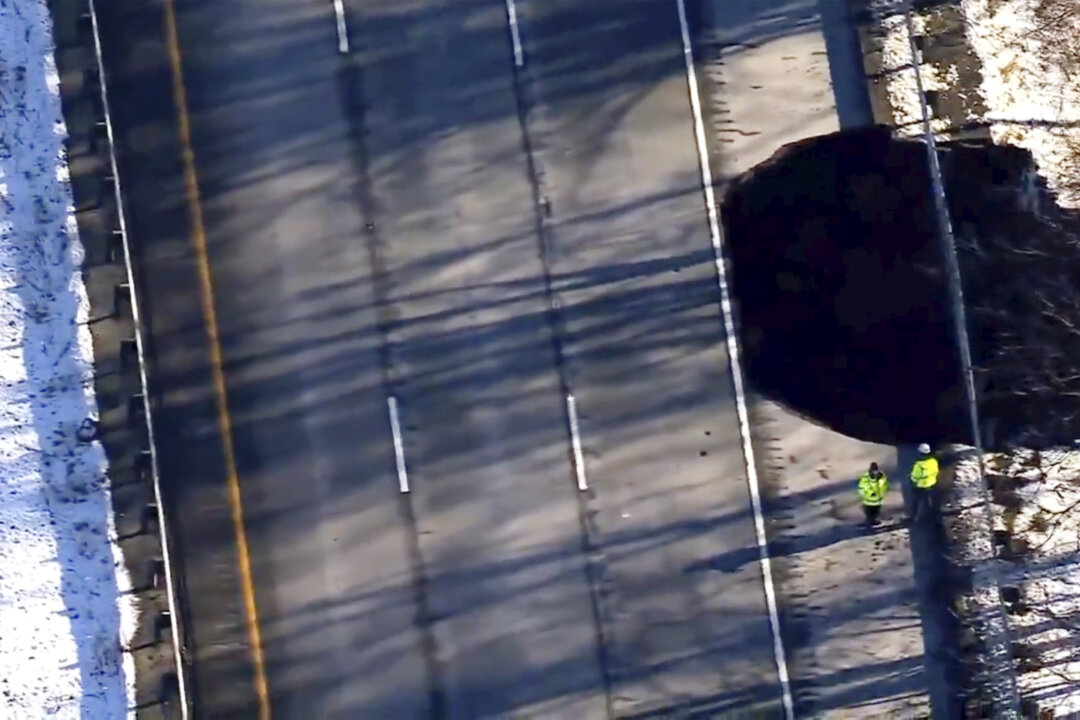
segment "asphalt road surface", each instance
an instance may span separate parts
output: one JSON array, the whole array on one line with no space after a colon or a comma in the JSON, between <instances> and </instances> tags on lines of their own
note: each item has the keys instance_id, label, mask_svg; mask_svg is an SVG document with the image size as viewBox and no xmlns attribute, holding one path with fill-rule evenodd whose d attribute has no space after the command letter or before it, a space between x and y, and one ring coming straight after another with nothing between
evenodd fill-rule
<instances>
[{"instance_id":1,"label":"asphalt road surface","mask_svg":"<svg viewBox=\"0 0 1080 720\"><path fill-rule=\"evenodd\" d=\"M233 430L271 705L275 717L635 717L751 711L779 716L780 691L754 534L674 0L517 0L523 67L516 68L504 0L344 0L349 51L342 54L332 0L194 0L177 4L177 20ZM122 170L134 175L133 233L142 244L163 419L162 457L185 561L189 638L203 716L251 716L256 708L226 500L197 301L196 259L184 248L178 149L166 139L176 128L168 109L161 43L113 31L105 34L118 75ZM160 34L158 10L133 1L111 11L132 33ZM387 401L398 402L410 495L401 495ZM583 465L575 467L567 394L577 402Z\"/></svg>"},{"instance_id":2,"label":"asphalt road surface","mask_svg":"<svg viewBox=\"0 0 1080 720\"><path fill-rule=\"evenodd\" d=\"M528 125L542 174L554 291L563 310L566 372L580 411L594 537L609 598L609 648L618 713L666 716L691 712L713 713L776 705L779 690L759 568L719 300L675 3L663 0L633 2L633 13L617 0L588 2L528 0L519 3L526 58L525 86L530 108Z\"/></svg>"}]
</instances>

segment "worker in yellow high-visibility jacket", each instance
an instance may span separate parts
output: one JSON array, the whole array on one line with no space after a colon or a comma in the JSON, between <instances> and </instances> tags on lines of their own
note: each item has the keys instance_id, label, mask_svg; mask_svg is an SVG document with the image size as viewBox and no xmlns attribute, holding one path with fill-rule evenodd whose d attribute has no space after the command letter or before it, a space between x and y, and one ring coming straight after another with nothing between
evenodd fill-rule
<instances>
[{"instance_id":1,"label":"worker in yellow high-visibility jacket","mask_svg":"<svg viewBox=\"0 0 1080 720\"><path fill-rule=\"evenodd\" d=\"M927 443L919 444L918 450L920 457L913 465L910 476L912 484L913 498L911 518L916 519L921 515L932 512L934 489L937 483L939 472L939 465L937 460L931 453L931 448Z\"/></svg>"},{"instance_id":2,"label":"worker in yellow high-visibility jacket","mask_svg":"<svg viewBox=\"0 0 1080 720\"><path fill-rule=\"evenodd\" d=\"M858 478L858 492L862 503L867 526L871 527L877 524L884 499L888 490L888 481L886 475L880 471L878 463L870 463L869 469Z\"/></svg>"}]
</instances>

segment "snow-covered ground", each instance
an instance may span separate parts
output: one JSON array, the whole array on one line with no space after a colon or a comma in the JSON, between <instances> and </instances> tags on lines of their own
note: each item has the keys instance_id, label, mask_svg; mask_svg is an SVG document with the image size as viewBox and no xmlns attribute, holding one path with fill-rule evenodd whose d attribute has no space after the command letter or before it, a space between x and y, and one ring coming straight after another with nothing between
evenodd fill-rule
<instances>
[{"instance_id":1,"label":"snow-covered ground","mask_svg":"<svg viewBox=\"0 0 1080 720\"><path fill-rule=\"evenodd\" d=\"M77 432L84 419L96 417L91 336L84 324L90 311L79 267L84 252L77 236L63 147L64 134L49 15L44 0L0 0L0 494L0 718L125 718L134 696L132 661L122 650L134 631L135 609L120 593L131 586L116 547L104 452L99 443L80 443Z\"/></svg>"},{"instance_id":2,"label":"snow-covered ground","mask_svg":"<svg viewBox=\"0 0 1080 720\"><path fill-rule=\"evenodd\" d=\"M921 109L916 76L912 68L912 57L909 36L904 15L894 14L883 18L884 41L882 51L883 69L890 74L887 86L890 104L893 110L893 121L902 135L919 138L923 132ZM957 83L958 75L955 67L942 69L935 65L921 64L919 70L923 91L937 91ZM932 130L936 133L945 132L949 123L948 119L931 117L930 121ZM923 16L913 15L913 23L916 34L924 33L926 22Z\"/></svg>"},{"instance_id":3,"label":"snow-covered ground","mask_svg":"<svg viewBox=\"0 0 1080 720\"><path fill-rule=\"evenodd\" d=\"M995 143L1023 147L1031 152L1052 189L1056 191L1063 207L1080 207L1080 185L1077 181L1080 159L1080 68L1072 64L1079 58L1052 45L1055 40L1080 50L1080 5L1074 1L1016 0L992 2L988 0L963 0L961 5L966 23L966 38L981 62L983 78L980 92L988 109L991 133Z\"/></svg>"},{"instance_id":4,"label":"snow-covered ground","mask_svg":"<svg viewBox=\"0 0 1080 720\"><path fill-rule=\"evenodd\" d=\"M1080 530L1080 454L1070 447L1036 453L1028 450L986 455L987 472L993 484L994 530L1009 537L1012 557L999 564L998 574L1005 587L1016 587L1020 597L1010 599L1009 625L1018 666L1018 685L1023 696L1038 701L1041 707L1053 708L1058 715L1080 712ZM977 482L976 458L971 453L957 466L956 481L961 490ZM963 507L953 521L957 530L983 524L981 508ZM974 564L989 556L989 549L969 543L959 551L980 554L981 558L961 555L958 559Z\"/></svg>"},{"instance_id":5,"label":"snow-covered ground","mask_svg":"<svg viewBox=\"0 0 1080 720\"><path fill-rule=\"evenodd\" d=\"M1080 207L1080 4L1074 0L958 0L967 42L979 61L982 80L977 92L988 111L984 117L969 116L964 120L987 123L995 143L1028 148L1062 207ZM922 133L920 108L905 22L901 14L886 18L883 66L889 73L888 94L900 132L914 136ZM919 66L924 90L934 91L956 86L960 79L957 67L924 63ZM913 15L916 36L928 33L928 15ZM935 133L946 132L950 121L944 118L932 118L931 125Z\"/></svg>"},{"instance_id":6,"label":"snow-covered ground","mask_svg":"<svg viewBox=\"0 0 1080 720\"><path fill-rule=\"evenodd\" d=\"M1005 588L1015 588L1020 596L1007 598L1009 633L1017 669L1017 683L1022 696L1038 702L1041 708L1053 708L1058 716L1080 712L1080 512L1080 454L1070 447L1037 453L1027 450L987 454L984 459L993 490L994 531L1008 537L1011 547L1005 559L997 562L994 574ZM952 490L954 515L949 521L955 542L954 560L970 567L987 567L994 555L980 502L970 501L981 492L976 455L969 450L957 466ZM976 587L966 600L968 614L989 608L999 600Z\"/></svg>"}]
</instances>

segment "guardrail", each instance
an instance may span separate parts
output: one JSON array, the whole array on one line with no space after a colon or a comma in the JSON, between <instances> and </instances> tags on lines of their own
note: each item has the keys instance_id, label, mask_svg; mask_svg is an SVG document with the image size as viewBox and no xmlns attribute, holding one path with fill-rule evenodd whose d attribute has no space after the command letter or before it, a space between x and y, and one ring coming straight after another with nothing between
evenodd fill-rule
<instances>
[{"instance_id":1,"label":"guardrail","mask_svg":"<svg viewBox=\"0 0 1080 720\"><path fill-rule=\"evenodd\" d=\"M135 412L129 415L134 419L140 415L146 431L146 446L139 451L155 495L154 507L148 509L156 518L160 539L161 559L153 564L154 585L163 580L168 606L168 617L159 616L154 623L154 637L159 640L161 631L166 625L172 633L175 674L174 682L167 679L162 690L162 701L168 700L173 690L177 693L180 717L187 720L191 711L183 638L170 535L163 499L155 440L153 415L145 352L144 325L139 305L134 268L115 147L115 139L108 97L107 78L102 48L96 0L87 0L87 9L83 16L89 24L92 35L103 126L108 152L109 168L116 207L117 227L113 234L119 242L126 279L126 288L122 286L117 290L128 294L134 336L127 341L133 348L138 371L140 392L130 398L131 410L141 409L141 413ZM143 517L144 528L147 518Z\"/></svg>"},{"instance_id":2,"label":"guardrail","mask_svg":"<svg viewBox=\"0 0 1080 720\"><path fill-rule=\"evenodd\" d=\"M982 503L987 529L993 529L993 513L989 488L987 483L981 430L960 268L935 137L930 124L930 112L920 70L920 60L910 0L903 0L902 9L920 108L923 140L926 150L935 214L947 272L956 340L960 355L973 442L977 456ZM987 638L988 648L986 655L996 661L995 676L1006 684L1000 696L995 698L995 716L1018 715L1020 708L1020 699L1015 672L1015 667L1008 642L1006 614L1000 599L1000 577L991 567L977 572L981 585L992 586L995 595L999 600L993 607L992 627L997 629L996 636Z\"/></svg>"}]
</instances>

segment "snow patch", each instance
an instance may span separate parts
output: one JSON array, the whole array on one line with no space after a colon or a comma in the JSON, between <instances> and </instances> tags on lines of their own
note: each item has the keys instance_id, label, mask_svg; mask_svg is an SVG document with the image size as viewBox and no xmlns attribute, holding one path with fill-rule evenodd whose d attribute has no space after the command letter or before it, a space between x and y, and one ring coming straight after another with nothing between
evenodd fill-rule
<instances>
[{"instance_id":1,"label":"snow patch","mask_svg":"<svg viewBox=\"0 0 1080 720\"><path fill-rule=\"evenodd\" d=\"M0 499L0 694L5 717L124 718L134 703L134 671L132 657L122 651L134 633L138 613L131 596L120 596L131 584L116 545L104 450L98 442L81 443L76 434L82 421L98 416L93 389L93 351L88 328L89 305L80 270L84 251L77 234L63 143L66 132L61 111L50 19L44 0L0 0Z\"/></svg>"},{"instance_id":2,"label":"snow patch","mask_svg":"<svg viewBox=\"0 0 1080 720\"><path fill-rule=\"evenodd\" d=\"M982 82L977 90L987 109L986 117L970 115L962 120L988 123L993 142L1027 148L1036 160L1039 170L1064 207L1080 208L1080 58L1059 53L1042 39L1048 23L1064 23L1063 42L1074 42L1080 35L1080 10L1049 19L1036 17L1039 0L961 0L960 7L967 41L980 64ZM911 137L921 134L921 110L905 19L901 12L883 17L882 68L887 77L886 88L898 133ZM960 81L957 67L922 62L919 69L926 92L956 88ZM949 118L931 117L931 131L940 136L952 130ZM916 36L928 35L928 15L916 13L912 16Z\"/></svg>"},{"instance_id":3,"label":"snow patch","mask_svg":"<svg viewBox=\"0 0 1080 720\"><path fill-rule=\"evenodd\" d=\"M1029 149L1050 187L1058 193L1060 203L1067 207L1080 207L1080 187L1075 179L1080 166L1080 74L1079 69L1050 59L1056 55L1040 38L1039 25L1048 21L1036 18L1036 3L1031 0L1011 0L991 2L987 0L961 0L968 42L980 60L983 78L980 91L988 110L992 137L997 144L1009 144ZM1073 25L1072 43L1080 36L1080 12L1075 12L1072 18L1062 17L1056 21Z\"/></svg>"},{"instance_id":4,"label":"snow patch","mask_svg":"<svg viewBox=\"0 0 1080 720\"><path fill-rule=\"evenodd\" d=\"M1008 532L1020 545L1021 588L1025 609L1010 618L1014 634L1025 648L1019 680L1020 689L1026 696L1047 698L1044 705L1053 707L1057 713L1080 712L1080 452L1063 448L1039 453L1023 450L991 457L992 468L1016 484L1013 489L1019 501L1012 511L1002 507L996 514L997 529Z\"/></svg>"},{"instance_id":5,"label":"snow patch","mask_svg":"<svg viewBox=\"0 0 1080 720\"><path fill-rule=\"evenodd\" d=\"M973 570L971 592L961 594L959 601L961 613L972 629L985 643L978 681L989 700L1006 706L1017 688L1014 684L1015 674L1010 651L1009 625L1003 612L1000 594L1001 578L994 563L996 553L993 535L987 521L985 491L977 453L971 448L961 448L961 455L954 470L949 505L952 563Z\"/></svg>"},{"instance_id":6,"label":"snow patch","mask_svg":"<svg viewBox=\"0 0 1080 720\"><path fill-rule=\"evenodd\" d=\"M910 37L903 14L892 14L881 19L884 36L882 50L882 68L888 77L886 88L898 134L908 137L921 137L923 132L921 102L911 50ZM959 78L957 67L940 68L935 64L920 63L918 69L924 91L930 92L943 90L956 84ZM945 132L949 125L949 119L931 116L930 123L932 131L937 134ZM916 14L912 18L916 35L926 34L926 18Z\"/></svg>"},{"instance_id":7,"label":"snow patch","mask_svg":"<svg viewBox=\"0 0 1080 720\"><path fill-rule=\"evenodd\" d=\"M1020 449L1007 453L986 454L985 461L993 487L994 531L1010 539L1010 559L994 561L992 539L972 507L960 500L953 534L962 538L954 550L957 560L970 567L992 567L1002 586L1018 588L1019 598L1014 598L1008 620L1013 653L1017 666L1017 683L1022 696L1036 701L1043 708L1053 708L1057 714L1080 712L1080 452L1072 448L1059 448L1041 452ZM953 495L963 499L966 487L977 477L977 459L971 451L957 464ZM988 596L982 599L987 606L998 598ZM969 611L981 608L977 598Z\"/></svg>"}]
</instances>

